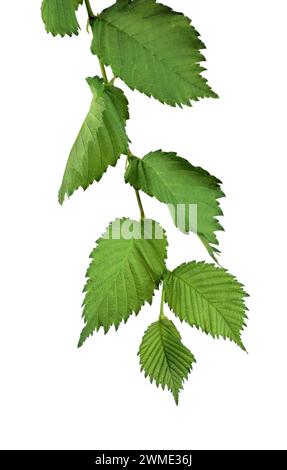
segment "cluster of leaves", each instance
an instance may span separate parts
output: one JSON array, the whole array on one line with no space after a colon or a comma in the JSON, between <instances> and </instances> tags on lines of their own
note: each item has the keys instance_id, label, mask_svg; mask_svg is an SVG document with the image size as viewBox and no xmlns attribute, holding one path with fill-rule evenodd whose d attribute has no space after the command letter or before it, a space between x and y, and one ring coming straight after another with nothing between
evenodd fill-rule
<instances>
[{"instance_id":1,"label":"cluster of leaves","mask_svg":"<svg viewBox=\"0 0 287 470\"><path fill-rule=\"evenodd\" d=\"M166 268L167 246L166 234L156 221L145 219L140 196L140 190L171 207L183 206L183 223L178 221L172 210L175 225L184 232L195 231L214 260L219 253L216 232L222 229L217 217L222 215L219 201L223 194L220 181L205 170L195 166L173 152L153 151L141 159L131 153L125 125L129 117L128 102L123 92L113 84L117 76L130 87L171 106L184 106L205 97L217 97L202 74L204 57L201 52L205 47L189 18L154 0L119 0L112 6L94 16L89 0L42 0L42 17L48 32L60 36L78 34L79 26L76 14L79 6L85 3L93 36L91 50L99 59L103 76L86 79L93 95L91 105L69 156L59 194L60 204L80 187L86 190L94 181L99 181L110 166L114 166L122 154L127 156L125 179L135 190L141 213L140 222L124 218L112 222L106 232L98 241L91 255L91 263L88 269L83 312L85 325L80 337L79 346L91 335L102 327L107 333L112 325L117 328L133 314L137 315L146 302L151 303L155 291L162 284L162 302L158 320L147 328L139 349L140 362L142 369L151 381L171 391L177 404L179 393L196 359L183 343L175 325L165 316L164 309L166 303L177 318L213 336L231 340L244 349L241 337L246 318L245 293L242 285L224 269L214 264L192 261L181 265L171 272ZM190 222L190 205L197 206L197 225L194 229ZM109 82L104 66L110 66L114 76Z\"/></svg>"}]
</instances>

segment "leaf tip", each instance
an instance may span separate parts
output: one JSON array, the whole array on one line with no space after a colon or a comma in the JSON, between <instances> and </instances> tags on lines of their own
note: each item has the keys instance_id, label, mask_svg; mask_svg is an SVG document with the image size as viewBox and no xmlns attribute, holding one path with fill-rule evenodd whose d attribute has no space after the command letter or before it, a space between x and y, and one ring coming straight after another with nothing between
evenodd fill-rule
<instances>
[{"instance_id":1,"label":"leaf tip","mask_svg":"<svg viewBox=\"0 0 287 470\"><path fill-rule=\"evenodd\" d=\"M62 186L61 186L58 192L58 201L61 206L63 205L65 198L65 192Z\"/></svg>"},{"instance_id":2,"label":"leaf tip","mask_svg":"<svg viewBox=\"0 0 287 470\"><path fill-rule=\"evenodd\" d=\"M78 349L82 347L86 339L86 335L84 333L84 329L81 333L80 337L78 341L77 347Z\"/></svg>"},{"instance_id":3,"label":"leaf tip","mask_svg":"<svg viewBox=\"0 0 287 470\"><path fill-rule=\"evenodd\" d=\"M176 406L180 405L179 404L179 394L173 393L173 396Z\"/></svg>"}]
</instances>

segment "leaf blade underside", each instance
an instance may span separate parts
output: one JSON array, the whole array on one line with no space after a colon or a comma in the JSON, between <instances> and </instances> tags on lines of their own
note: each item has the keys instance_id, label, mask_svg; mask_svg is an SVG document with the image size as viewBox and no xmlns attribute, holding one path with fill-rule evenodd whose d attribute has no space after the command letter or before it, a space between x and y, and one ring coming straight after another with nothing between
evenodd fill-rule
<instances>
[{"instance_id":1,"label":"leaf blade underside","mask_svg":"<svg viewBox=\"0 0 287 470\"><path fill-rule=\"evenodd\" d=\"M149 326L144 335L140 347L139 351L141 370L145 372L145 377L149 377L152 384L154 380L157 386L161 385L164 390L166 386L173 395L176 404L178 404L179 393L183 388L183 384L192 368L195 359L189 349L185 347L181 341L181 336L172 322L166 318L162 318Z\"/></svg>"},{"instance_id":2,"label":"leaf blade underside","mask_svg":"<svg viewBox=\"0 0 287 470\"><path fill-rule=\"evenodd\" d=\"M84 290L85 294L83 316L86 325L80 337L79 346L96 330L103 328L107 334L112 324L117 329L122 321L126 322L133 313L137 314L145 302L151 303L155 289L157 289L164 272L167 247L167 242L165 234L158 223L147 219L139 222L123 218L112 223L91 254L92 261L87 272L87 282ZM163 238L157 238L157 234L161 234ZM143 236L148 232L147 239ZM149 224L149 228L145 227Z\"/></svg>"}]
</instances>

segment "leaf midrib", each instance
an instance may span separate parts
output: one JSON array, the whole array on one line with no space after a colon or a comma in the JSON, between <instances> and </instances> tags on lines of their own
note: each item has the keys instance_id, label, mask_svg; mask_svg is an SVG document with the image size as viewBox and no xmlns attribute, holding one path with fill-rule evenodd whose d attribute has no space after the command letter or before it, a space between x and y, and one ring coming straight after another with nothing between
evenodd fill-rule
<instances>
[{"instance_id":1,"label":"leaf midrib","mask_svg":"<svg viewBox=\"0 0 287 470\"><path fill-rule=\"evenodd\" d=\"M164 345L162 329L164 328L162 321L159 321L159 331L162 344L163 345L164 355L167 365L173 387L172 393L177 396L178 394L178 391L174 381L173 374L172 374L168 359L167 358L166 349ZM179 397L175 397L177 398Z\"/></svg>"}]
</instances>

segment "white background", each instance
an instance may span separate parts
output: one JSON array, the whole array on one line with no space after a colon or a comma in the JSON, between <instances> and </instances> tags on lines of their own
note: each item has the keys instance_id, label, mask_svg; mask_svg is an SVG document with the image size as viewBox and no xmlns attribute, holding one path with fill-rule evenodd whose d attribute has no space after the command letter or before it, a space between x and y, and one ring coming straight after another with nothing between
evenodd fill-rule
<instances>
[{"instance_id":1,"label":"white background","mask_svg":"<svg viewBox=\"0 0 287 470\"><path fill-rule=\"evenodd\" d=\"M82 291L89 253L109 222L119 216L139 217L133 191L123 183L124 159L85 193L80 190L61 208L57 202L57 192L70 148L89 106L91 95L84 78L98 73L97 60L89 53L90 37L85 30L85 10L80 13L82 32L80 37L55 39L45 33L40 16L40 1L1 1L0 43L1 47L0 102L1 124L1 243L0 247L1 297L0 354L1 360L0 447L7 449L286 449L286 361L287 357L286 256L286 115L287 96L286 21L286 0L177 0L165 2L190 16L207 46L207 78L222 99L202 101L182 110L170 108L122 86L129 97L131 117L128 127L133 152L141 156L153 149L173 150L221 178L227 198L223 201L225 233L220 234L221 263L241 280L250 294L248 327L243 335L248 355L229 342L213 339L178 322L185 343L195 354L197 361L176 407L170 394L150 384L139 371L137 352L144 329L158 317L159 299L158 294L152 307L146 306L137 318L133 317L116 333L96 334L78 351L76 345L82 326L81 313ZM210 261L196 236L185 236L175 229L166 208L154 200L143 196L147 215L160 221L169 233L169 268L192 259ZM98 10L112 2L99 0L95 3Z\"/></svg>"}]
</instances>

